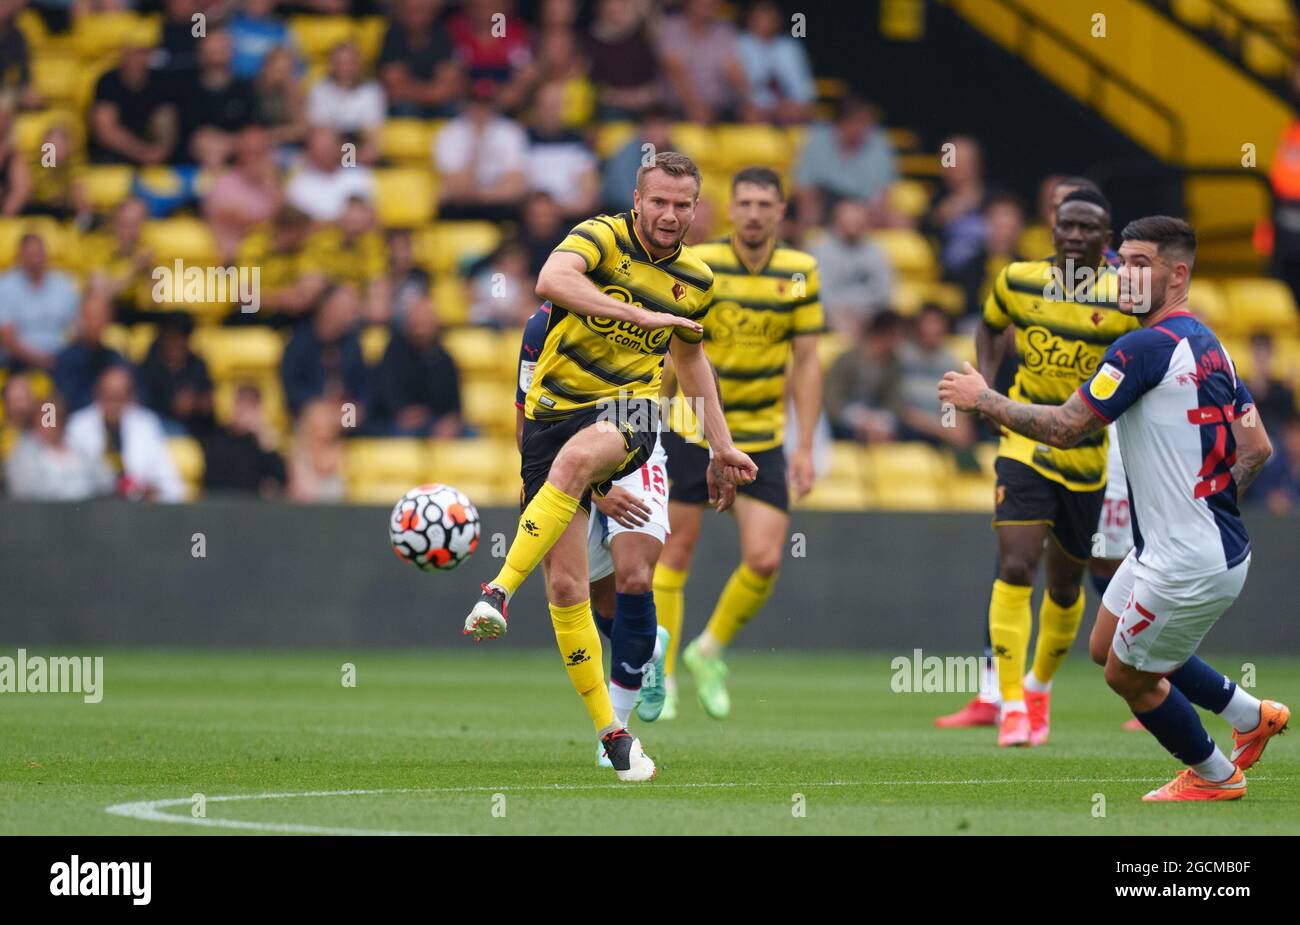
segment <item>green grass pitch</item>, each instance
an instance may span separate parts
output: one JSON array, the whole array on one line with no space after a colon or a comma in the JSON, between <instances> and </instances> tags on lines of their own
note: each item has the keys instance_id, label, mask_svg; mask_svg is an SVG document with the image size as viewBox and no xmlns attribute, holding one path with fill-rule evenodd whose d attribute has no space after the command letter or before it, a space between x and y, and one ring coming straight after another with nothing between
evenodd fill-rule
<instances>
[{"instance_id":1,"label":"green grass pitch","mask_svg":"<svg viewBox=\"0 0 1300 925\"><path fill-rule=\"evenodd\" d=\"M964 695L891 693L889 659L883 655L737 654L732 658L733 718L720 724L703 715L684 677L681 716L674 722L634 725L661 772L652 784L623 784L594 765L594 736L555 653L468 647L461 652L107 651L103 702L84 705L79 695L0 695L0 833L204 834L273 832L548 833L854 833L1293 834L1300 830L1300 735L1276 738L1251 774L1249 795L1238 803L1145 806L1137 798L1179 769L1147 734L1122 731L1126 712L1094 667L1076 654L1058 677L1050 745L1032 750L998 750L991 729L939 731L931 718L962 703ZM1300 660L1257 660L1258 693L1300 706ZM1207 716L1207 727L1222 745L1231 744L1225 723ZM340 665L356 665L356 687L342 687ZM195 793L206 796L206 816L195 820L190 800ZM1217 658L1218 667L1236 674L1243 659ZM128 803L125 816L106 809Z\"/></svg>"}]
</instances>

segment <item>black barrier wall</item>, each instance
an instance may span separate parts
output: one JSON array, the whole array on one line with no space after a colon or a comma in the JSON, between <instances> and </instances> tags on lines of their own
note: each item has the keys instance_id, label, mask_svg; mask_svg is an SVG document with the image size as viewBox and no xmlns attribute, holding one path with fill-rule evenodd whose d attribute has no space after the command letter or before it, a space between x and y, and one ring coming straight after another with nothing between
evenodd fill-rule
<instances>
[{"instance_id":1,"label":"black barrier wall","mask_svg":"<svg viewBox=\"0 0 1300 925\"><path fill-rule=\"evenodd\" d=\"M483 536L474 557L454 572L424 574L396 559L387 544L387 510L367 507L304 507L257 501L215 500L186 506L144 506L105 501L73 506L0 502L0 644L33 646L54 644L280 646L463 646L462 620L478 594L478 583L493 577L517 525L514 510L483 509ZM782 648L978 651L982 644L995 552L987 515L799 512L773 600L737 641L738 648ZM1300 520L1257 515L1247 516L1255 550L1245 592L1207 639L1206 651L1300 654ZM727 515L708 515L687 592L687 632L698 633L738 557L735 529ZM511 603L509 635L494 646L554 646L539 573L530 578ZM1082 644L1097 604L1091 587Z\"/></svg>"}]
</instances>

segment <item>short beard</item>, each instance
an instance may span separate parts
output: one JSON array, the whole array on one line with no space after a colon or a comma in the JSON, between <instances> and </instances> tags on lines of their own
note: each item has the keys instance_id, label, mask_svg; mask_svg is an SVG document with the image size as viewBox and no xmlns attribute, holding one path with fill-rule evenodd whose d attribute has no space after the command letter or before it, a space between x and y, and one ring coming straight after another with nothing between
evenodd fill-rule
<instances>
[{"instance_id":1,"label":"short beard","mask_svg":"<svg viewBox=\"0 0 1300 925\"><path fill-rule=\"evenodd\" d=\"M653 227L642 216L638 218L638 231L643 239L657 247L676 247L682 243L689 229L689 225L684 226L679 234L671 245L661 245L657 243L654 233Z\"/></svg>"}]
</instances>

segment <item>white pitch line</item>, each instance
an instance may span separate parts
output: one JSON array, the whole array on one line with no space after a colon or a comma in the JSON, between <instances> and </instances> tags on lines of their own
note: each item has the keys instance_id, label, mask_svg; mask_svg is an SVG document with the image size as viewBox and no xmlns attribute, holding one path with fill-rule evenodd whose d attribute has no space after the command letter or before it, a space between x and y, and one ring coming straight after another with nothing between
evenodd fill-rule
<instances>
[{"instance_id":1,"label":"white pitch line","mask_svg":"<svg viewBox=\"0 0 1300 925\"><path fill-rule=\"evenodd\" d=\"M1162 779L1158 777L1134 778L1089 778L830 781L808 783L786 782L704 782L658 783L646 788L635 788L625 783L611 784L572 784L421 788L394 788L240 794L206 797L206 803L370 795L462 793L492 793L565 791L618 790L630 793L645 793L665 789L733 789L801 787L805 789L856 786L923 786L946 785L962 786L1084 783L1098 784L1117 783L1148 783ZM182 816L164 812L164 808L192 805L192 797L116 804L106 807L106 813L144 821L291 834L392 836L444 836L454 834L392 830L379 830ZM1260 782L1277 778L1252 778Z\"/></svg>"}]
</instances>

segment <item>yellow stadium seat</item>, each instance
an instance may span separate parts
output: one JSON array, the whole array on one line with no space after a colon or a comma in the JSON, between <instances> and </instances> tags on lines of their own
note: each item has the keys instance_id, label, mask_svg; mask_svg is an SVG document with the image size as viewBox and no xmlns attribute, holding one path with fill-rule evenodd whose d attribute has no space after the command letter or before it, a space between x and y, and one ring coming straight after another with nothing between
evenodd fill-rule
<instances>
[{"instance_id":1,"label":"yellow stadium seat","mask_svg":"<svg viewBox=\"0 0 1300 925\"><path fill-rule=\"evenodd\" d=\"M921 281L903 278L896 283L891 305L899 314L909 317L917 314L925 303L934 303L953 316L960 316L965 310L965 292L954 284Z\"/></svg>"},{"instance_id":2,"label":"yellow stadium seat","mask_svg":"<svg viewBox=\"0 0 1300 925\"><path fill-rule=\"evenodd\" d=\"M974 447L974 456L980 467L981 471L987 478L995 475L995 463L998 453L998 442L981 442Z\"/></svg>"},{"instance_id":3,"label":"yellow stadium seat","mask_svg":"<svg viewBox=\"0 0 1300 925\"><path fill-rule=\"evenodd\" d=\"M372 16L353 21L355 25L354 39L357 43L363 61L368 69L373 68L380 52L383 40L390 21L385 16Z\"/></svg>"},{"instance_id":4,"label":"yellow stadium seat","mask_svg":"<svg viewBox=\"0 0 1300 925\"><path fill-rule=\"evenodd\" d=\"M391 328L386 325L378 324L367 325L363 331L360 338L364 361L369 365L374 366L381 361L391 338Z\"/></svg>"},{"instance_id":5,"label":"yellow stadium seat","mask_svg":"<svg viewBox=\"0 0 1300 925\"><path fill-rule=\"evenodd\" d=\"M819 360L823 370L827 370L834 361L842 354L853 347L852 339L841 333L834 331L828 331L817 339L818 352Z\"/></svg>"},{"instance_id":6,"label":"yellow stadium seat","mask_svg":"<svg viewBox=\"0 0 1300 925\"><path fill-rule=\"evenodd\" d=\"M1214 16L1214 9L1212 0L1172 0L1171 9L1176 17L1191 27L1199 29L1206 29L1212 25Z\"/></svg>"},{"instance_id":7,"label":"yellow stadium seat","mask_svg":"<svg viewBox=\"0 0 1300 925\"><path fill-rule=\"evenodd\" d=\"M1290 289L1278 280L1262 278L1242 278L1224 281L1222 287L1228 314L1235 333L1245 334L1263 332L1279 335L1287 335L1297 332L1298 323L1297 311Z\"/></svg>"},{"instance_id":8,"label":"yellow stadium seat","mask_svg":"<svg viewBox=\"0 0 1300 925\"><path fill-rule=\"evenodd\" d=\"M959 362L967 361L974 365L976 364L976 351L974 338L969 336L953 335L945 338L945 347Z\"/></svg>"},{"instance_id":9,"label":"yellow stadium seat","mask_svg":"<svg viewBox=\"0 0 1300 925\"><path fill-rule=\"evenodd\" d=\"M465 326L444 332L442 339L443 344L455 361L462 375L484 374L491 376L500 369L500 353L512 353L497 331L486 328ZM518 347L516 342L513 354L517 357Z\"/></svg>"},{"instance_id":10,"label":"yellow stadium seat","mask_svg":"<svg viewBox=\"0 0 1300 925\"><path fill-rule=\"evenodd\" d=\"M902 278L923 281L933 280L937 274L937 266L934 254L928 241L919 233L910 229L881 229L872 233L871 239L884 250L889 257L896 272Z\"/></svg>"},{"instance_id":11,"label":"yellow stadium seat","mask_svg":"<svg viewBox=\"0 0 1300 925\"><path fill-rule=\"evenodd\" d=\"M515 383L484 380L467 385L462 391L462 412L465 421L487 435L513 437L515 430Z\"/></svg>"},{"instance_id":12,"label":"yellow stadium seat","mask_svg":"<svg viewBox=\"0 0 1300 925\"><path fill-rule=\"evenodd\" d=\"M236 392L242 385L250 385L258 389L261 395L263 417L273 432L279 435L283 444L290 425L289 416L278 374L268 376L250 377L214 381L214 412L218 422L224 425L230 422Z\"/></svg>"},{"instance_id":13,"label":"yellow stadium seat","mask_svg":"<svg viewBox=\"0 0 1300 925\"><path fill-rule=\"evenodd\" d=\"M671 141L676 149L692 158L700 168L702 172L717 166L715 161L717 150L712 131L709 127L693 123L676 123L671 130Z\"/></svg>"},{"instance_id":14,"label":"yellow stadium seat","mask_svg":"<svg viewBox=\"0 0 1300 925\"><path fill-rule=\"evenodd\" d=\"M152 324L136 324L129 327L118 324L111 324L105 330L102 340L104 345L118 352L133 363L138 364L144 360L156 334L156 327Z\"/></svg>"},{"instance_id":15,"label":"yellow stadium seat","mask_svg":"<svg viewBox=\"0 0 1300 925\"><path fill-rule=\"evenodd\" d=\"M437 274L462 272L466 263L486 256L493 252L501 242L502 234L500 226L494 223L485 221L443 221L417 231L413 244L416 262Z\"/></svg>"},{"instance_id":16,"label":"yellow stadium seat","mask_svg":"<svg viewBox=\"0 0 1300 925\"><path fill-rule=\"evenodd\" d=\"M178 258L187 263L205 267L217 264L218 254L215 240L207 224L200 219L184 217L149 220L145 225L142 235L145 244L153 253L154 259L161 264L169 264Z\"/></svg>"},{"instance_id":17,"label":"yellow stadium seat","mask_svg":"<svg viewBox=\"0 0 1300 925\"><path fill-rule=\"evenodd\" d=\"M898 169L904 175L914 177L938 177L942 168L937 154L929 153L904 153L897 156Z\"/></svg>"},{"instance_id":18,"label":"yellow stadium seat","mask_svg":"<svg viewBox=\"0 0 1300 925\"><path fill-rule=\"evenodd\" d=\"M978 473L958 473L945 481L945 505L948 509L961 511L992 512L994 508L994 502L996 481L991 477Z\"/></svg>"},{"instance_id":19,"label":"yellow stadium seat","mask_svg":"<svg viewBox=\"0 0 1300 925\"><path fill-rule=\"evenodd\" d=\"M430 121L413 118L392 118L385 121L380 134L380 151L384 158L401 164L424 165L431 163L432 153L432 142L436 124Z\"/></svg>"},{"instance_id":20,"label":"yellow stadium seat","mask_svg":"<svg viewBox=\"0 0 1300 925\"><path fill-rule=\"evenodd\" d=\"M358 438L345 441L345 477L348 482L383 481L407 484L404 490L430 480L430 441L416 438Z\"/></svg>"},{"instance_id":21,"label":"yellow stadium seat","mask_svg":"<svg viewBox=\"0 0 1300 925\"><path fill-rule=\"evenodd\" d=\"M417 483L406 479L372 479L363 477L355 480L348 480L345 485L345 498L350 503L361 505L370 505L390 507Z\"/></svg>"},{"instance_id":22,"label":"yellow stadium seat","mask_svg":"<svg viewBox=\"0 0 1300 925\"><path fill-rule=\"evenodd\" d=\"M944 505L944 482L948 467L939 451L920 441L867 446L866 454L870 467L875 506L888 510L939 510Z\"/></svg>"},{"instance_id":23,"label":"yellow stadium seat","mask_svg":"<svg viewBox=\"0 0 1300 925\"><path fill-rule=\"evenodd\" d=\"M0 218L0 268L7 268L15 261L19 245L23 236L29 233L39 234L44 241L52 264L62 267L74 256L77 238L76 231L70 226L66 227L53 218L45 216L31 216L16 218Z\"/></svg>"},{"instance_id":24,"label":"yellow stadium seat","mask_svg":"<svg viewBox=\"0 0 1300 925\"><path fill-rule=\"evenodd\" d=\"M202 448L196 439L187 436L169 437L167 441L169 453L181 479L186 483L186 499L191 500L198 496L204 474L205 464Z\"/></svg>"},{"instance_id":25,"label":"yellow stadium seat","mask_svg":"<svg viewBox=\"0 0 1300 925\"><path fill-rule=\"evenodd\" d=\"M1243 36L1241 52L1243 61L1251 71L1266 78L1279 78L1289 72L1292 62L1287 53L1276 43L1255 32L1248 32Z\"/></svg>"},{"instance_id":26,"label":"yellow stadium seat","mask_svg":"<svg viewBox=\"0 0 1300 925\"><path fill-rule=\"evenodd\" d=\"M895 182L888 191L888 204L893 211L912 219L918 219L929 210L931 195L928 185L922 181L904 178Z\"/></svg>"},{"instance_id":27,"label":"yellow stadium seat","mask_svg":"<svg viewBox=\"0 0 1300 925\"><path fill-rule=\"evenodd\" d=\"M715 165L730 172L752 165L771 167L782 173L789 168L793 159L793 152L787 135L780 129L765 125L732 124L720 125L714 130L713 147Z\"/></svg>"},{"instance_id":28,"label":"yellow stadium seat","mask_svg":"<svg viewBox=\"0 0 1300 925\"><path fill-rule=\"evenodd\" d=\"M430 466L431 478L438 482L455 486L473 497L473 493L465 486L471 484L491 486L498 490L508 487L519 466L519 456L512 437L498 436L433 441Z\"/></svg>"},{"instance_id":29,"label":"yellow stadium seat","mask_svg":"<svg viewBox=\"0 0 1300 925\"><path fill-rule=\"evenodd\" d=\"M464 325L468 320L470 308L464 282L454 275L444 274L435 278L432 289L432 295L437 316L443 325L450 326Z\"/></svg>"},{"instance_id":30,"label":"yellow stadium seat","mask_svg":"<svg viewBox=\"0 0 1300 925\"><path fill-rule=\"evenodd\" d=\"M111 211L130 196L134 172L132 167L124 165L90 165L85 168L81 176L88 196L94 209L101 213Z\"/></svg>"},{"instance_id":31,"label":"yellow stadium seat","mask_svg":"<svg viewBox=\"0 0 1300 925\"><path fill-rule=\"evenodd\" d=\"M130 12L111 12L87 13L77 18L71 33L73 43L79 55L84 59L100 59L116 55L129 43L152 47L158 44L161 38L161 17L154 15L142 15Z\"/></svg>"},{"instance_id":32,"label":"yellow stadium seat","mask_svg":"<svg viewBox=\"0 0 1300 925\"><path fill-rule=\"evenodd\" d=\"M315 62L323 61L335 46L354 37L356 23L351 17L339 15L294 15L289 18L289 27L298 47L306 58Z\"/></svg>"},{"instance_id":33,"label":"yellow stadium seat","mask_svg":"<svg viewBox=\"0 0 1300 925\"><path fill-rule=\"evenodd\" d=\"M374 170L375 186L375 205L380 222L386 227L415 228L429 223L434 218L436 203L436 187L432 171L414 168L388 168Z\"/></svg>"},{"instance_id":34,"label":"yellow stadium seat","mask_svg":"<svg viewBox=\"0 0 1300 925\"><path fill-rule=\"evenodd\" d=\"M602 161L607 160L616 154L633 138L637 136L637 127L634 122L626 121L604 123L598 126L596 138L595 152Z\"/></svg>"},{"instance_id":35,"label":"yellow stadium seat","mask_svg":"<svg viewBox=\"0 0 1300 925\"><path fill-rule=\"evenodd\" d=\"M1235 330L1233 319L1229 316L1221 289L1215 281L1193 278L1188 295L1189 306L1200 319L1221 334L1227 334Z\"/></svg>"},{"instance_id":36,"label":"yellow stadium seat","mask_svg":"<svg viewBox=\"0 0 1300 925\"><path fill-rule=\"evenodd\" d=\"M40 111L20 113L15 119L13 129L13 140L17 149L30 160L36 157L46 134L52 126L59 124L66 126L75 144L80 145L82 138L82 120L72 109L49 108Z\"/></svg>"},{"instance_id":37,"label":"yellow stadium seat","mask_svg":"<svg viewBox=\"0 0 1300 925\"><path fill-rule=\"evenodd\" d=\"M101 340L103 345L125 356L128 354L131 331L129 327L115 323L107 326L104 331Z\"/></svg>"},{"instance_id":38,"label":"yellow stadium seat","mask_svg":"<svg viewBox=\"0 0 1300 925\"><path fill-rule=\"evenodd\" d=\"M203 357L214 380L249 379L275 376L278 372L283 351L283 341L280 335L271 330L255 326L230 328L216 327L196 329L190 338L194 351Z\"/></svg>"},{"instance_id":39,"label":"yellow stadium seat","mask_svg":"<svg viewBox=\"0 0 1300 925\"><path fill-rule=\"evenodd\" d=\"M919 137L912 129L897 127L885 129L888 140L896 152L910 152L918 150L921 143Z\"/></svg>"},{"instance_id":40,"label":"yellow stadium seat","mask_svg":"<svg viewBox=\"0 0 1300 925\"><path fill-rule=\"evenodd\" d=\"M801 509L818 510L839 510L844 511L863 510L870 505L870 495L862 482L825 478L816 482L811 492L803 498L794 502L794 507Z\"/></svg>"}]
</instances>

